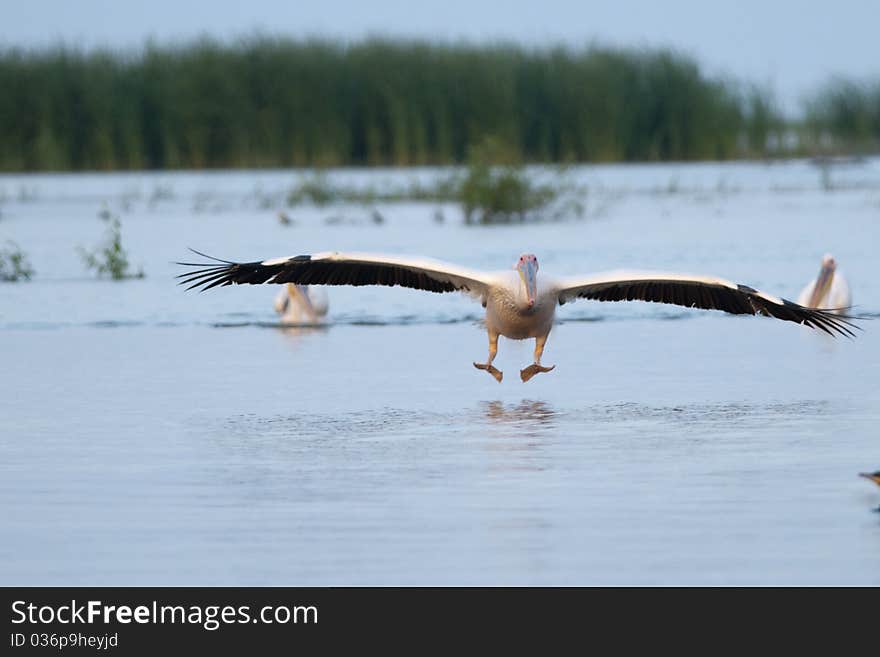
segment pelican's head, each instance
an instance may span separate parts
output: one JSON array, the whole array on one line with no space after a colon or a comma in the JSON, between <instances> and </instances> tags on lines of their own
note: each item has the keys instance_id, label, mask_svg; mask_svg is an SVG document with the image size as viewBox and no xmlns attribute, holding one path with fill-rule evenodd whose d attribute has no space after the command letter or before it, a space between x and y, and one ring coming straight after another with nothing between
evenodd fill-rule
<instances>
[{"instance_id":1,"label":"pelican's head","mask_svg":"<svg viewBox=\"0 0 880 657\"><path fill-rule=\"evenodd\" d=\"M872 473L859 473L859 476L866 478L872 481L878 485L880 485L880 470Z\"/></svg>"},{"instance_id":2,"label":"pelican's head","mask_svg":"<svg viewBox=\"0 0 880 657\"><path fill-rule=\"evenodd\" d=\"M810 301L810 307L819 307L822 302L826 297L831 287L836 267L836 262L834 258L831 254L823 255L822 264Z\"/></svg>"},{"instance_id":3,"label":"pelican's head","mask_svg":"<svg viewBox=\"0 0 880 657\"><path fill-rule=\"evenodd\" d=\"M537 293L537 288L536 277L539 266L536 256L532 254L522 254L516 263L515 268L519 273L520 277L525 288L529 308L533 307L536 301Z\"/></svg>"}]
</instances>

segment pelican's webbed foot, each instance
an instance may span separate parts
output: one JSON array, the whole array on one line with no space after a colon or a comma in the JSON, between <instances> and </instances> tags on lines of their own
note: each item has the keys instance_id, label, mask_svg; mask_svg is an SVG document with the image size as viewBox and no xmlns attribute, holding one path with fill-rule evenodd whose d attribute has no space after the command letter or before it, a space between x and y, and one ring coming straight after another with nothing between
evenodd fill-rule
<instances>
[{"instance_id":1,"label":"pelican's webbed foot","mask_svg":"<svg viewBox=\"0 0 880 657\"><path fill-rule=\"evenodd\" d=\"M483 364L474 362L473 364L475 368L486 371L496 379L500 383L502 382L503 372L499 370L492 365L488 363Z\"/></svg>"},{"instance_id":2,"label":"pelican's webbed foot","mask_svg":"<svg viewBox=\"0 0 880 657\"><path fill-rule=\"evenodd\" d=\"M549 372L555 368L555 366L545 367L535 363L533 364L522 370L521 369L520 375L523 382L526 382L538 373L544 373Z\"/></svg>"}]
</instances>

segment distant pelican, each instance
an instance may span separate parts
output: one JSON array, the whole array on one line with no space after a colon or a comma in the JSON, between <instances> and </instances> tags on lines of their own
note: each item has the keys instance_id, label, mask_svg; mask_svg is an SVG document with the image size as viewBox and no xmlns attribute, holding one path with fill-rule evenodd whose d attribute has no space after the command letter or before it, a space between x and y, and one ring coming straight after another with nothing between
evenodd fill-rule
<instances>
[{"instance_id":1,"label":"distant pelican","mask_svg":"<svg viewBox=\"0 0 880 657\"><path fill-rule=\"evenodd\" d=\"M473 364L479 369L488 371L499 383L504 375L493 366L499 335L512 339L535 338L534 363L519 372L523 382L540 372L548 372L554 368L541 366L541 356L552 326L557 305L581 298L604 301L640 300L707 309L716 309L735 314L760 314L817 328L831 334L854 336L852 318L819 309L806 308L786 300L718 278L680 274L622 271L555 280L547 277L538 282L538 260L533 254L522 254L512 269L499 272L484 272L433 260L403 256L329 252L244 263L221 260L195 252L218 263L177 263L194 269L179 275L180 283L204 290L233 284L292 283L303 285L395 285L439 293L462 291L480 300L486 311L485 319L489 342L488 362Z\"/></svg>"},{"instance_id":2,"label":"distant pelican","mask_svg":"<svg viewBox=\"0 0 880 657\"><path fill-rule=\"evenodd\" d=\"M804 307L819 308L840 314L851 308L851 293L845 278L837 269L836 261L829 253L823 257L821 268L817 278L804 287L798 298L797 303Z\"/></svg>"},{"instance_id":3,"label":"distant pelican","mask_svg":"<svg viewBox=\"0 0 880 657\"><path fill-rule=\"evenodd\" d=\"M859 473L859 476L866 478L872 481L880 487L880 470L870 473ZM874 510L880 512L880 505Z\"/></svg>"},{"instance_id":4,"label":"distant pelican","mask_svg":"<svg viewBox=\"0 0 880 657\"><path fill-rule=\"evenodd\" d=\"M326 293L322 290L311 289L307 286L288 283L277 295L274 303L274 307L277 313L282 314L281 323L286 324L317 324L328 313L328 302Z\"/></svg>"}]
</instances>

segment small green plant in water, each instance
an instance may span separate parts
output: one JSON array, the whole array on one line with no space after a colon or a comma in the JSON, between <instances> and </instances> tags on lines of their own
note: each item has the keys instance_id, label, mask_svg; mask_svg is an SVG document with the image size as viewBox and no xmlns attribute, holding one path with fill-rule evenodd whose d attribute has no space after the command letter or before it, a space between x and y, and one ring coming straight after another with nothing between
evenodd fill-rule
<instances>
[{"instance_id":1,"label":"small green plant in water","mask_svg":"<svg viewBox=\"0 0 880 657\"><path fill-rule=\"evenodd\" d=\"M462 205L466 224L478 223L482 224L509 223L516 221L525 221L533 214L544 209L557 199L558 191L552 187L532 184L521 165L513 163L512 159L506 156L498 142L490 138L470 150L468 170L459 188L459 199ZM509 162L500 166L493 166L492 162Z\"/></svg>"},{"instance_id":2,"label":"small green plant in water","mask_svg":"<svg viewBox=\"0 0 880 657\"><path fill-rule=\"evenodd\" d=\"M22 280L30 280L34 273L33 269L25 254L21 250L14 242L8 240L7 245L4 249L0 249L0 281L11 282L16 282Z\"/></svg>"},{"instance_id":3,"label":"small green plant in water","mask_svg":"<svg viewBox=\"0 0 880 657\"><path fill-rule=\"evenodd\" d=\"M339 200L343 196L343 192L336 188L330 183L325 175L318 173L307 179L302 180L295 188L290 191L287 198L287 202L289 206L294 206L307 203L317 206L322 207Z\"/></svg>"},{"instance_id":4,"label":"small green plant in water","mask_svg":"<svg viewBox=\"0 0 880 657\"><path fill-rule=\"evenodd\" d=\"M145 274L142 269L133 274L130 270L130 265L127 254L121 243L121 225L118 217L113 216L109 218L109 225L105 244L93 251L89 251L80 246L78 250L87 269L95 271L99 277L107 275L114 280L120 280L132 278L143 278Z\"/></svg>"}]
</instances>

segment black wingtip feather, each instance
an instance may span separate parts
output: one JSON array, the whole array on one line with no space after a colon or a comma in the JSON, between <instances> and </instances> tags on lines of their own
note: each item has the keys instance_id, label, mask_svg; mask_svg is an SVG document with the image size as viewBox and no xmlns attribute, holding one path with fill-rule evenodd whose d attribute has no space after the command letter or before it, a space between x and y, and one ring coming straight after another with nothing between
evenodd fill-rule
<instances>
[{"instance_id":1,"label":"black wingtip feather","mask_svg":"<svg viewBox=\"0 0 880 657\"><path fill-rule=\"evenodd\" d=\"M196 250L188 246L188 250L200 256L219 262L229 265L237 264L235 262L223 260Z\"/></svg>"},{"instance_id":2,"label":"black wingtip feather","mask_svg":"<svg viewBox=\"0 0 880 657\"><path fill-rule=\"evenodd\" d=\"M309 255L300 255L268 265L263 262L238 263L223 260L192 250L196 254L211 259L213 263L178 263L182 266L196 268L177 276L180 285L189 285L188 289L208 290L214 287L234 284L291 283L306 285L368 285L399 286L440 293L466 289L464 284L452 281L442 272L437 274L411 267L391 263L330 259L314 259Z\"/></svg>"},{"instance_id":3,"label":"black wingtip feather","mask_svg":"<svg viewBox=\"0 0 880 657\"><path fill-rule=\"evenodd\" d=\"M722 311L734 314L759 314L797 323L822 331L832 336L840 335L851 338L856 337L855 330L863 330L855 322L864 318L846 314L851 309L819 309L807 308L785 299L780 303L768 298L754 288L744 285L738 285L734 288L721 284L708 284L698 281L660 280L636 280L614 281L589 286L578 291L575 296L603 301L640 300ZM565 301L560 297L560 304Z\"/></svg>"}]
</instances>

